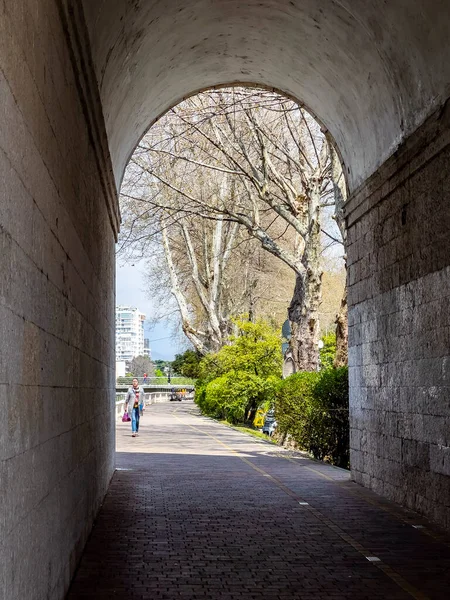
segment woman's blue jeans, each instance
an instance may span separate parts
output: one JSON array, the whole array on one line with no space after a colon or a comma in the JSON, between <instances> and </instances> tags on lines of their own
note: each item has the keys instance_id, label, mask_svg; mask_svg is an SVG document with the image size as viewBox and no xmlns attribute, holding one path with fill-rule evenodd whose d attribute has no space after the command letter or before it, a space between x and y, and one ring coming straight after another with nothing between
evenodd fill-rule
<instances>
[{"instance_id":1,"label":"woman's blue jeans","mask_svg":"<svg viewBox=\"0 0 450 600\"><path fill-rule=\"evenodd\" d=\"M132 433L137 433L139 430L139 426L140 414L139 407L132 409L131 417Z\"/></svg>"}]
</instances>

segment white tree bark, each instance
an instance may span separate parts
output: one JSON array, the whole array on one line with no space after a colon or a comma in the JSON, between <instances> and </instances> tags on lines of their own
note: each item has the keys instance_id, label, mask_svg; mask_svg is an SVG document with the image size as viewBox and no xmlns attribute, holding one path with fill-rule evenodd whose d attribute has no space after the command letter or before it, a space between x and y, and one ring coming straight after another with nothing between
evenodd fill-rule
<instances>
[{"instance_id":1,"label":"white tree bark","mask_svg":"<svg viewBox=\"0 0 450 600\"><path fill-rule=\"evenodd\" d=\"M328 205L329 185L337 176L338 166L323 135L310 116L293 103L267 92L254 92L258 97L258 109L254 111L243 90L236 95L230 92L214 91L188 100L168 113L157 125L159 134L149 133L140 145L140 154L133 159L134 166L149 179L154 190L146 198L153 211L170 211L173 224L186 220L181 228L192 273L192 282L208 322L207 330L212 345L223 344L225 315L222 305L222 292L225 271L233 245L224 240L224 228L242 226L267 251L290 267L296 275L296 283L289 312L293 332L292 347L297 370L315 370L318 363L319 308L321 299L321 213L323 205ZM216 221L211 243L193 242L188 223L193 217ZM334 196L338 195L340 187L335 185ZM186 303L183 309L182 316L189 309ZM280 223L284 224L285 230L280 232Z\"/></svg>"},{"instance_id":2,"label":"white tree bark","mask_svg":"<svg viewBox=\"0 0 450 600\"><path fill-rule=\"evenodd\" d=\"M208 353L208 349L205 345L203 340L206 336L205 332L197 330L192 326L188 306L180 287L176 268L173 261L171 249L166 227L162 226L161 231L162 241L172 286L172 292L177 301L181 317L183 331L198 352L204 355Z\"/></svg>"}]
</instances>

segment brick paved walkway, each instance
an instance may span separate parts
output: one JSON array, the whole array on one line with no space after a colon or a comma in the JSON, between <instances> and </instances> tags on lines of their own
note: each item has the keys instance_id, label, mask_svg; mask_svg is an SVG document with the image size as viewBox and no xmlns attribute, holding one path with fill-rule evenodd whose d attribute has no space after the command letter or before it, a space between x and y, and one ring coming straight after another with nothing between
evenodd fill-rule
<instances>
[{"instance_id":1,"label":"brick paved walkway","mask_svg":"<svg viewBox=\"0 0 450 600\"><path fill-rule=\"evenodd\" d=\"M347 473L283 450L198 416L194 404L154 404L144 415L140 437L133 439L129 426L119 424L117 434L117 469L69 594L68 599L143 599L280 600L446 599L450 598L450 538L413 513L403 510L349 481Z\"/></svg>"}]
</instances>

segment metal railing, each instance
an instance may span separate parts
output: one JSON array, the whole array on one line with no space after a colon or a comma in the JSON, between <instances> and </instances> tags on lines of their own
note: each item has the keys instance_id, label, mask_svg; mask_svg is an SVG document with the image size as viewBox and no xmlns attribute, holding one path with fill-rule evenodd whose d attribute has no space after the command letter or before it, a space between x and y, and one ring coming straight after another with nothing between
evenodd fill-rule
<instances>
[{"instance_id":1,"label":"metal railing","mask_svg":"<svg viewBox=\"0 0 450 600\"><path fill-rule=\"evenodd\" d=\"M164 402L169 400L170 396L170 392L165 391L163 392L156 392L148 393L144 394L144 402L145 406L147 406L159 402ZM116 393L116 401L115 406L116 418L121 418L123 414L124 410L124 406L126 395L126 393Z\"/></svg>"},{"instance_id":2,"label":"metal railing","mask_svg":"<svg viewBox=\"0 0 450 600\"><path fill-rule=\"evenodd\" d=\"M185 377L174 377L172 375L169 382L167 377L136 377L140 385L154 385L158 386L165 385L171 385L180 386L184 385L187 387L194 387L195 384L195 380ZM131 387L134 377L118 377L116 381L116 385L121 386L127 385Z\"/></svg>"}]
</instances>

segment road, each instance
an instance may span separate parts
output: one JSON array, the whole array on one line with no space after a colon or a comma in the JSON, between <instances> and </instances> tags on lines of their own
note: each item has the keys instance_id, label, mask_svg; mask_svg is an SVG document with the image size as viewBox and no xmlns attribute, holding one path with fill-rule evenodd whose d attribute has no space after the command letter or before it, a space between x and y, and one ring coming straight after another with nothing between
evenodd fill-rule
<instances>
[{"instance_id":1,"label":"road","mask_svg":"<svg viewBox=\"0 0 450 600\"><path fill-rule=\"evenodd\" d=\"M201 416L192 402L153 404L142 418L140 436L132 439L129 425L120 423L117 428L117 469L68 596L69 599L144 599L279 600L448 599L450 586L450 537L414 513L404 510L351 482L346 472L248 436Z\"/></svg>"}]
</instances>

